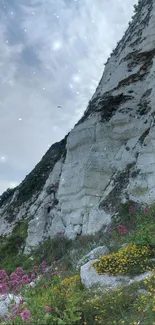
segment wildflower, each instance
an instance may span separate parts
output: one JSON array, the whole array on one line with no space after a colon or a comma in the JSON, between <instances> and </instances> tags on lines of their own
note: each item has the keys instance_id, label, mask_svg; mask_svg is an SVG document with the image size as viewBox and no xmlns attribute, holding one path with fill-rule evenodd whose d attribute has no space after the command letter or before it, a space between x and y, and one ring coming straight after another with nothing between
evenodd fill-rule
<instances>
[{"instance_id":1,"label":"wildflower","mask_svg":"<svg viewBox=\"0 0 155 325\"><path fill-rule=\"evenodd\" d=\"M24 273L24 272L22 268L23 267L19 267L16 269L16 273L18 276L22 276Z\"/></svg>"},{"instance_id":2,"label":"wildflower","mask_svg":"<svg viewBox=\"0 0 155 325\"><path fill-rule=\"evenodd\" d=\"M31 279L35 279L36 278L36 274L35 273L31 273Z\"/></svg>"},{"instance_id":3,"label":"wildflower","mask_svg":"<svg viewBox=\"0 0 155 325\"><path fill-rule=\"evenodd\" d=\"M10 283L13 287L14 286L19 284L18 280L13 280L9 281L9 285Z\"/></svg>"},{"instance_id":4,"label":"wildflower","mask_svg":"<svg viewBox=\"0 0 155 325\"><path fill-rule=\"evenodd\" d=\"M8 280L8 276L6 272L4 271L6 270L0 270L0 282L3 281L3 282Z\"/></svg>"},{"instance_id":5,"label":"wildflower","mask_svg":"<svg viewBox=\"0 0 155 325\"><path fill-rule=\"evenodd\" d=\"M10 319L10 320L14 318L16 316L14 314L10 314L8 318Z\"/></svg>"},{"instance_id":6,"label":"wildflower","mask_svg":"<svg viewBox=\"0 0 155 325\"><path fill-rule=\"evenodd\" d=\"M5 294L7 291L7 286L4 284L0 284L0 289L2 294Z\"/></svg>"},{"instance_id":7,"label":"wildflower","mask_svg":"<svg viewBox=\"0 0 155 325\"><path fill-rule=\"evenodd\" d=\"M28 275L23 275L22 278L22 284L26 283L30 283L31 280L30 280Z\"/></svg>"},{"instance_id":8,"label":"wildflower","mask_svg":"<svg viewBox=\"0 0 155 325\"><path fill-rule=\"evenodd\" d=\"M38 269L38 266L34 266L33 269L34 271L38 271L39 267Z\"/></svg>"},{"instance_id":9,"label":"wildflower","mask_svg":"<svg viewBox=\"0 0 155 325\"><path fill-rule=\"evenodd\" d=\"M14 314L16 314L20 312L20 308L16 306L14 306L11 308Z\"/></svg>"},{"instance_id":10,"label":"wildflower","mask_svg":"<svg viewBox=\"0 0 155 325\"><path fill-rule=\"evenodd\" d=\"M62 236L65 234L62 232L57 232L57 234L56 235L61 237Z\"/></svg>"},{"instance_id":11,"label":"wildflower","mask_svg":"<svg viewBox=\"0 0 155 325\"><path fill-rule=\"evenodd\" d=\"M48 312L46 313L51 312L52 308L50 306L46 306L45 308L45 312Z\"/></svg>"},{"instance_id":12,"label":"wildflower","mask_svg":"<svg viewBox=\"0 0 155 325\"><path fill-rule=\"evenodd\" d=\"M148 214L147 213L150 211L146 208L144 208L144 213Z\"/></svg>"},{"instance_id":13,"label":"wildflower","mask_svg":"<svg viewBox=\"0 0 155 325\"><path fill-rule=\"evenodd\" d=\"M30 310L26 310L20 313L20 314L23 321L26 321L27 319L31 314Z\"/></svg>"},{"instance_id":14,"label":"wildflower","mask_svg":"<svg viewBox=\"0 0 155 325\"><path fill-rule=\"evenodd\" d=\"M109 224L107 228L107 230L110 234L111 233L113 232L113 228L111 224Z\"/></svg>"},{"instance_id":15,"label":"wildflower","mask_svg":"<svg viewBox=\"0 0 155 325\"><path fill-rule=\"evenodd\" d=\"M120 226L117 226L117 230L119 231L120 235L123 235L128 234L128 230L122 225L118 225Z\"/></svg>"},{"instance_id":16,"label":"wildflower","mask_svg":"<svg viewBox=\"0 0 155 325\"><path fill-rule=\"evenodd\" d=\"M17 280L18 279L18 275L14 272L12 272L10 276L10 279L13 280Z\"/></svg>"},{"instance_id":17,"label":"wildflower","mask_svg":"<svg viewBox=\"0 0 155 325\"><path fill-rule=\"evenodd\" d=\"M131 205L129 209L130 212L133 213L135 212L136 208L136 206L135 205Z\"/></svg>"}]
</instances>

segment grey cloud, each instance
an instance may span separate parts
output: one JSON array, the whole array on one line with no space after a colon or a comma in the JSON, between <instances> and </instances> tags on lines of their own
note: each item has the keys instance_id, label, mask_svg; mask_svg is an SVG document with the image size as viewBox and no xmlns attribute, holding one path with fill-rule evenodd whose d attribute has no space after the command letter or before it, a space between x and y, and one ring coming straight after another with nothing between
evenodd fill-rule
<instances>
[{"instance_id":1,"label":"grey cloud","mask_svg":"<svg viewBox=\"0 0 155 325\"><path fill-rule=\"evenodd\" d=\"M0 126L0 157L7 155L7 161L0 164L0 192L12 182L19 181L31 170L52 143L61 139L73 126L82 115L101 77L104 68L103 64L122 35L132 14L132 7L136 0L127 0L123 2L119 0L79 0L75 1L63 0L2 0L0 7ZM58 105L62 105L62 109L58 109Z\"/></svg>"}]
</instances>

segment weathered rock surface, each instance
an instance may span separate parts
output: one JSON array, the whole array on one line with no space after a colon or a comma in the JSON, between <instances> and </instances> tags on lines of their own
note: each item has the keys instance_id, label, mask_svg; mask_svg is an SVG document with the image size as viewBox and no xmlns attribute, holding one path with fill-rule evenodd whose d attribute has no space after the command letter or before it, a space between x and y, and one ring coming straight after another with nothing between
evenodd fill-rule
<instances>
[{"instance_id":1,"label":"weathered rock surface","mask_svg":"<svg viewBox=\"0 0 155 325\"><path fill-rule=\"evenodd\" d=\"M89 261L91 261L95 259L99 259L100 256L103 256L108 254L109 253L109 249L105 246L101 246L97 247L92 250L87 254L80 259L77 264L77 269L81 267L81 266L85 264Z\"/></svg>"},{"instance_id":2,"label":"weathered rock surface","mask_svg":"<svg viewBox=\"0 0 155 325\"><path fill-rule=\"evenodd\" d=\"M3 194L1 200L0 217L1 215L0 234L9 233L17 220L24 218L31 217L29 224L26 248L25 252L36 245L48 236L52 237L60 231L70 238L74 239L78 236L96 232L110 223L112 215L116 212L120 203L130 199L138 202L150 204L154 200L155 194L155 13L155 0L141 0L138 9L124 36L108 60L101 80L83 116L71 132L59 143L54 144L36 167L16 189Z\"/></svg>"},{"instance_id":3,"label":"weathered rock surface","mask_svg":"<svg viewBox=\"0 0 155 325\"><path fill-rule=\"evenodd\" d=\"M16 296L12 294L7 294L5 295L0 295L0 320L7 317L9 314L9 307L11 303L15 303L16 306L18 306L21 300L21 296L20 295Z\"/></svg>"},{"instance_id":4,"label":"weathered rock surface","mask_svg":"<svg viewBox=\"0 0 155 325\"><path fill-rule=\"evenodd\" d=\"M137 282L141 281L145 279L150 275L152 274L151 272L147 272L143 274L135 276L131 278L130 276L111 276L107 274L105 274L101 275L97 273L95 269L92 265L92 263L97 262L97 259L96 259L88 262L84 265L81 267L80 274L82 283L84 284L86 288L90 288L93 286L97 286L102 287L108 289L116 288L129 285L135 282Z\"/></svg>"}]
</instances>

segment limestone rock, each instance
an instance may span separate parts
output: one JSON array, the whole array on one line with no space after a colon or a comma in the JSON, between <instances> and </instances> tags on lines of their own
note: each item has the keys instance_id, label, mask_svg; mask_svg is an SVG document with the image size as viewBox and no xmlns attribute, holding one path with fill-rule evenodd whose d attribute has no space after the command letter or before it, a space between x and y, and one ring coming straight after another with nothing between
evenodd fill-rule
<instances>
[{"instance_id":1,"label":"limestone rock","mask_svg":"<svg viewBox=\"0 0 155 325\"><path fill-rule=\"evenodd\" d=\"M147 272L143 274L135 276L131 278L130 276L111 276L107 274L99 275L96 271L94 267L93 268L92 263L97 262L97 259L96 259L88 262L84 265L81 267L80 274L82 283L87 287L85 288L90 288L95 285L96 286L102 287L108 289L116 288L129 285L135 282L138 282L145 279L150 275L153 273L151 272Z\"/></svg>"},{"instance_id":2,"label":"limestone rock","mask_svg":"<svg viewBox=\"0 0 155 325\"><path fill-rule=\"evenodd\" d=\"M105 246L100 246L96 248L95 248L87 254L80 259L77 264L77 268L78 268L85 264L89 261L91 261L95 259L97 259L101 256L103 256L109 253L109 249Z\"/></svg>"},{"instance_id":3,"label":"limestone rock","mask_svg":"<svg viewBox=\"0 0 155 325\"><path fill-rule=\"evenodd\" d=\"M8 294L4 295L0 295L0 320L6 318L8 316L9 312L9 306L11 303L15 303L18 306L22 298L20 295L16 296L13 294Z\"/></svg>"},{"instance_id":4,"label":"limestone rock","mask_svg":"<svg viewBox=\"0 0 155 325\"><path fill-rule=\"evenodd\" d=\"M110 224L112 216L118 212L119 205L126 200L133 200L142 204L149 204L154 201L155 193L155 80L155 0L140 0L135 15L124 36L106 63L104 73L94 94L91 99L83 116L67 136L61 141L52 145L40 162L18 187L12 191L7 191L0 197L0 215L1 219L0 234L9 234L17 221L28 217L32 219L29 223L25 252L34 247L48 237L56 236L57 232L63 232L65 236L74 239L79 236L95 233Z\"/></svg>"},{"instance_id":5,"label":"limestone rock","mask_svg":"<svg viewBox=\"0 0 155 325\"><path fill-rule=\"evenodd\" d=\"M0 301L0 318L1 320L8 315L9 311L8 313L8 307L5 301L1 300L3 301Z\"/></svg>"}]
</instances>

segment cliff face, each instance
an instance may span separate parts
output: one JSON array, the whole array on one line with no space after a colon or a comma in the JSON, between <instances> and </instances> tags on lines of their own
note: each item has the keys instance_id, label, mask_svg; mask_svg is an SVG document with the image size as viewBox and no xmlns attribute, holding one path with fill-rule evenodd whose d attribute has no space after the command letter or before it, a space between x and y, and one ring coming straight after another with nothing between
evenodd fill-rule
<instances>
[{"instance_id":1,"label":"cliff face","mask_svg":"<svg viewBox=\"0 0 155 325\"><path fill-rule=\"evenodd\" d=\"M53 236L61 231L70 238L75 238L79 235L88 234L99 230L110 223L111 218L117 211L119 204L128 200L134 200L138 202L144 202L149 204L154 201L155 193L155 0L141 0L132 22L125 34L106 64L103 76L82 118L66 138L59 143L53 145L36 167L16 189L2 195L0 213L1 217L0 234L10 232L16 221L25 218L30 217L26 250L36 245L48 236Z\"/></svg>"}]
</instances>

